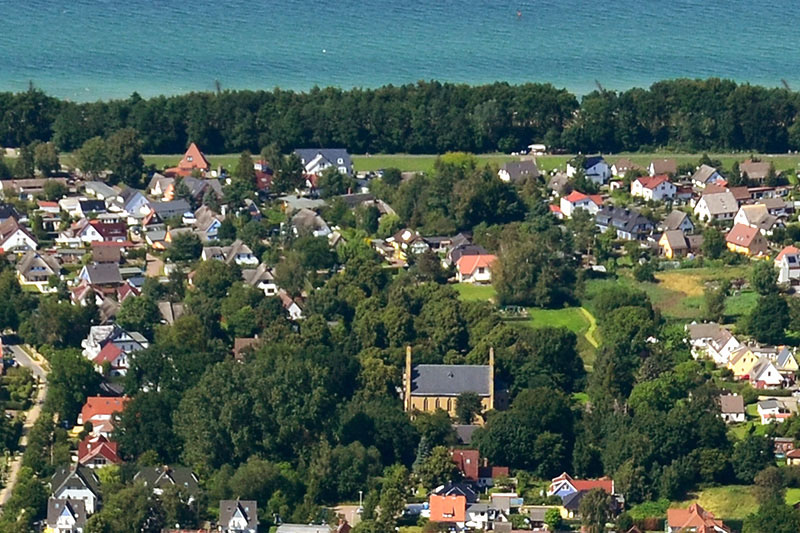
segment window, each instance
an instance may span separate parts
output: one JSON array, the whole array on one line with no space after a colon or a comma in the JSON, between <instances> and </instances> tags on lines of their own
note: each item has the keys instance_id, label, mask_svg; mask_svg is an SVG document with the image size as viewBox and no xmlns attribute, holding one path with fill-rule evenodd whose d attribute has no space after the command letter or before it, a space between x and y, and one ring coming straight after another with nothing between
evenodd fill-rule
<instances>
[{"instance_id":1,"label":"window","mask_svg":"<svg viewBox=\"0 0 800 533\"><path fill-rule=\"evenodd\" d=\"M187 162L192 162L193 160L193 156L189 155L191 156L187 156Z\"/></svg>"},{"instance_id":2,"label":"window","mask_svg":"<svg viewBox=\"0 0 800 533\"><path fill-rule=\"evenodd\" d=\"M343 158L338 158L337 163L340 165L344 164L344 162Z\"/></svg>"}]
</instances>

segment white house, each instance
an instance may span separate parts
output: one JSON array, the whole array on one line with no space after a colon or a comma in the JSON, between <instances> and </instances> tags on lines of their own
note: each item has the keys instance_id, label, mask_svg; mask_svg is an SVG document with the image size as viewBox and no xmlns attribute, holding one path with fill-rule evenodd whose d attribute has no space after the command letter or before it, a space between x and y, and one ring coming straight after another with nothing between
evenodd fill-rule
<instances>
[{"instance_id":1,"label":"white house","mask_svg":"<svg viewBox=\"0 0 800 533\"><path fill-rule=\"evenodd\" d=\"M730 331L715 323L710 323L700 324L694 323L686 326L691 347L691 353L695 359L705 355L711 358L717 365L727 365L730 360L733 353L743 345L732 335Z\"/></svg>"},{"instance_id":2,"label":"white house","mask_svg":"<svg viewBox=\"0 0 800 533\"><path fill-rule=\"evenodd\" d=\"M219 527L222 533L256 533L258 528L257 507L257 502L249 500L220 500Z\"/></svg>"},{"instance_id":3,"label":"white house","mask_svg":"<svg viewBox=\"0 0 800 533\"><path fill-rule=\"evenodd\" d=\"M586 178L599 185L605 184L611 178L611 169L602 156L587 157L583 161L583 170ZM569 178L574 177L579 168L573 166L572 161L567 163L567 175Z\"/></svg>"},{"instance_id":4,"label":"white house","mask_svg":"<svg viewBox=\"0 0 800 533\"><path fill-rule=\"evenodd\" d=\"M782 423L792 416L792 410L780 400L775 398L771 398L757 403L757 411L762 425L773 423Z\"/></svg>"},{"instance_id":5,"label":"white house","mask_svg":"<svg viewBox=\"0 0 800 533\"><path fill-rule=\"evenodd\" d=\"M708 194L704 194L697 203L694 208L694 213L697 218L704 221L709 222L716 220L733 220L739 208L738 202L734 196L728 189L724 191Z\"/></svg>"},{"instance_id":6,"label":"white house","mask_svg":"<svg viewBox=\"0 0 800 533\"><path fill-rule=\"evenodd\" d=\"M780 387L783 383L784 378L771 359L766 356L762 356L749 372L749 381L753 387L759 389Z\"/></svg>"},{"instance_id":7,"label":"white house","mask_svg":"<svg viewBox=\"0 0 800 533\"><path fill-rule=\"evenodd\" d=\"M83 533L87 518L87 514L84 502L80 500L49 498L48 503L46 526L47 533Z\"/></svg>"},{"instance_id":8,"label":"white house","mask_svg":"<svg viewBox=\"0 0 800 533\"><path fill-rule=\"evenodd\" d=\"M60 500L77 500L83 502L87 514L92 514L97 510L97 506L99 499L99 490L100 482L98 477L91 469L81 466L72 465L59 468L51 478L51 489L53 497Z\"/></svg>"},{"instance_id":9,"label":"white house","mask_svg":"<svg viewBox=\"0 0 800 533\"><path fill-rule=\"evenodd\" d=\"M26 228L18 223L16 219L12 218L8 218L0 224L0 252L8 252L21 253L38 249L38 243L30 231Z\"/></svg>"},{"instance_id":10,"label":"white house","mask_svg":"<svg viewBox=\"0 0 800 533\"><path fill-rule=\"evenodd\" d=\"M776 257L774 262L778 270L778 283L783 284L789 284L792 286L800 285L800 249L792 245L784 247Z\"/></svg>"},{"instance_id":11,"label":"white house","mask_svg":"<svg viewBox=\"0 0 800 533\"><path fill-rule=\"evenodd\" d=\"M775 228L785 227L784 221L774 215L770 214L766 205L761 203L756 204L746 205L741 206L734 218L734 224L742 224L759 230L764 235L771 235Z\"/></svg>"},{"instance_id":12,"label":"white house","mask_svg":"<svg viewBox=\"0 0 800 533\"><path fill-rule=\"evenodd\" d=\"M571 218L575 209L586 209L591 215L595 215L600 209L603 203L601 195L587 195L577 191L573 191L568 196L563 196L560 200L560 210L565 218Z\"/></svg>"},{"instance_id":13,"label":"white house","mask_svg":"<svg viewBox=\"0 0 800 533\"><path fill-rule=\"evenodd\" d=\"M462 255L458 260L456 265L457 269L457 278L460 283L491 283L492 278L491 274L492 264L496 261L496 256L491 254L478 254L474 255Z\"/></svg>"},{"instance_id":14,"label":"white house","mask_svg":"<svg viewBox=\"0 0 800 533\"><path fill-rule=\"evenodd\" d=\"M648 201L657 201L670 200L676 197L677 187L670 181L668 175L659 175L650 177L639 177L631 183L631 195L635 197L640 197Z\"/></svg>"},{"instance_id":15,"label":"white house","mask_svg":"<svg viewBox=\"0 0 800 533\"><path fill-rule=\"evenodd\" d=\"M708 165L702 164L691 177L692 185L699 189L705 189L708 184L717 184L725 180L724 179L715 168Z\"/></svg>"},{"instance_id":16,"label":"white house","mask_svg":"<svg viewBox=\"0 0 800 533\"><path fill-rule=\"evenodd\" d=\"M720 416L725 423L741 423L746 421L746 413L743 398L742 396L735 394L728 394L720 396Z\"/></svg>"},{"instance_id":17,"label":"white house","mask_svg":"<svg viewBox=\"0 0 800 533\"><path fill-rule=\"evenodd\" d=\"M353 175L353 168L351 158L347 150L343 149L320 148L320 149L310 148L312 149L296 149L294 153L299 157L304 169L305 174L318 176L327 168L334 167L342 174Z\"/></svg>"}]
</instances>

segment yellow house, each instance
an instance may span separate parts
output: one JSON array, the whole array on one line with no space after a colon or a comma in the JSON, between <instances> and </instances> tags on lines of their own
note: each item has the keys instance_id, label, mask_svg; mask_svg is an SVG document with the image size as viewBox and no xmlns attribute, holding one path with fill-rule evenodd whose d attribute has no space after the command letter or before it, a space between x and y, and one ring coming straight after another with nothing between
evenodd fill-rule
<instances>
[{"instance_id":1,"label":"yellow house","mask_svg":"<svg viewBox=\"0 0 800 533\"><path fill-rule=\"evenodd\" d=\"M740 379L748 375L754 365L758 362L759 358L749 347L743 346L732 353L728 364L727 368L731 370L736 378Z\"/></svg>"},{"instance_id":2,"label":"yellow house","mask_svg":"<svg viewBox=\"0 0 800 533\"><path fill-rule=\"evenodd\" d=\"M742 224L736 224L726 236L726 243L727 247L730 251L748 256L764 256L769 252L768 242L758 229Z\"/></svg>"},{"instance_id":3,"label":"yellow house","mask_svg":"<svg viewBox=\"0 0 800 533\"><path fill-rule=\"evenodd\" d=\"M461 394L469 392L477 394L481 402L481 412L486 412L495 408L494 373L494 352L490 349L489 365L442 365L424 364L412 366L411 348L407 346L404 376L404 410L409 413L420 412L432 413L439 409L446 411L451 417L455 417L457 400ZM482 418L476 417L475 423L482 424Z\"/></svg>"}]
</instances>

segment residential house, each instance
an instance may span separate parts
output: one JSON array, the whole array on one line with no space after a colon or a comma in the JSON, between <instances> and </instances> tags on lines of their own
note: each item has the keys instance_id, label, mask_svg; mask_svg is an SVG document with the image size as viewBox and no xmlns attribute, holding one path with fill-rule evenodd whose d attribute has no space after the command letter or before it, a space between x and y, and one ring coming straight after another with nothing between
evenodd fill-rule
<instances>
[{"instance_id":1,"label":"residential house","mask_svg":"<svg viewBox=\"0 0 800 533\"><path fill-rule=\"evenodd\" d=\"M759 401L757 405L757 411L762 425L765 425L773 423L783 423L796 412L796 407L794 411L787 406L785 402L778 400L780 399L771 398L770 399Z\"/></svg>"},{"instance_id":2,"label":"residential house","mask_svg":"<svg viewBox=\"0 0 800 533\"><path fill-rule=\"evenodd\" d=\"M78 464L92 469L101 468L107 466L120 464L123 462L118 452L118 443L111 441L106 437L102 435L97 436L89 434L79 443L78 450Z\"/></svg>"},{"instance_id":3,"label":"residential house","mask_svg":"<svg viewBox=\"0 0 800 533\"><path fill-rule=\"evenodd\" d=\"M84 266L79 273L77 278L83 280L92 285L107 290L114 290L123 283L118 264L114 263L92 263Z\"/></svg>"},{"instance_id":4,"label":"residential house","mask_svg":"<svg viewBox=\"0 0 800 533\"><path fill-rule=\"evenodd\" d=\"M173 324L178 318L184 314L184 306L181 302L159 301L157 305L162 318L162 323L165 323L169 325Z\"/></svg>"},{"instance_id":5,"label":"residential house","mask_svg":"<svg viewBox=\"0 0 800 533\"><path fill-rule=\"evenodd\" d=\"M677 189L666 174L660 174L655 176L645 177L640 177L631 182L631 195L635 197L640 197L647 201L661 201L674 199L676 195Z\"/></svg>"},{"instance_id":6,"label":"residential house","mask_svg":"<svg viewBox=\"0 0 800 533\"><path fill-rule=\"evenodd\" d=\"M610 206L605 206L595 214L595 221L598 228L601 232L611 230L616 232L618 238L628 240L644 240L653 230L654 224L648 219L635 210Z\"/></svg>"},{"instance_id":7,"label":"residential house","mask_svg":"<svg viewBox=\"0 0 800 533\"><path fill-rule=\"evenodd\" d=\"M692 355L696 359L703 355L711 357L717 365L728 365L734 352L742 347L741 343L726 329L715 323L700 324L694 323L686 326L689 337Z\"/></svg>"},{"instance_id":8,"label":"residential house","mask_svg":"<svg viewBox=\"0 0 800 533\"><path fill-rule=\"evenodd\" d=\"M48 501L46 523L46 533L83 533L87 520L87 514L85 502L81 500L69 499L59 499L50 497Z\"/></svg>"},{"instance_id":9,"label":"residential house","mask_svg":"<svg viewBox=\"0 0 800 533\"><path fill-rule=\"evenodd\" d=\"M67 178L53 177L51 178L36 178L16 179L0 180L0 196L8 199L15 197L22 200L33 201L37 195L41 195L44 191L44 186L49 182L53 182L58 183L66 187L68 185Z\"/></svg>"},{"instance_id":10,"label":"residential house","mask_svg":"<svg viewBox=\"0 0 800 533\"><path fill-rule=\"evenodd\" d=\"M150 202L142 191L128 187L122 191L108 203L108 207L109 211L123 213L133 217L142 216L146 214L150 211Z\"/></svg>"},{"instance_id":11,"label":"residential house","mask_svg":"<svg viewBox=\"0 0 800 533\"><path fill-rule=\"evenodd\" d=\"M259 191L269 191L274 177L274 171L266 160L260 160L254 163L256 186Z\"/></svg>"},{"instance_id":12,"label":"residential house","mask_svg":"<svg viewBox=\"0 0 800 533\"><path fill-rule=\"evenodd\" d=\"M567 175L562 172L558 172L550 178L547 184L547 188L552 191L553 195L563 196L565 192L567 192L569 183L569 179Z\"/></svg>"},{"instance_id":13,"label":"residential house","mask_svg":"<svg viewBox=\"0 0 800 533\"><path fill-rule=\"evenodd\" d=\"M38 244L37 240L28 228L24 227L14 218L9 218L0 223L0 253L22 253L38 249Z\"/></svg>"},{"instance_id":14,"label":"residential house","mask_svg":"<svg viewBox=\"0 0 800 533\"><path fill-rule=\"evenodd\" d=\"M485 503L473 503L466 506L466 518L463 527L470 531L478 530L483 531L493 530L495 522L509 522L509 518L500 510L495 508L489 504Z\"/></svg>"},{"instance_id":15,"label":"residential house","mask_svg":"<svg viewBox=\"0 0 800 533\"><path fill-rule=\"evenodd\" d=\"M21 218L19 213L13 205L2 202L0 202L0 223L12 218L18 221ZM38 201L39 209L42 210L41 201ZM58 209L56 208L55 214L58 214Z\"/></svg>"},{"instance_id":16,"label":"residential house","mask_svg":"<svg viewBox=\"0 0 800 533\"><path fill-rule=\"evenodd\" d=\"M240 266L255 266L259 264L259 260L254 254L252 250L238 238L230 246L222 247L204 247L200 257L204 260L220 260L229 264L234 263Z\"/></svg>"},{"instance_id":17,"label":"residential house","mask_svg":"<svg viewBox=\"0 0 800 533\"><path fill-rule=\"evenodd\" d=\"M738 423L746 421L746 415L743 397L736 394L728 394L719 396L720 410L720 416L726 424L729 423Z\"/></svg>"},{"instance_id":18,"label":"residential house","mask_svg":"<svg viewBox=\"0 0 800 533\"><path fill-rule=\"evenodd\" d=\"M353 167L351 158L346 149L334 148L308 148L304 149L297 149L293 152L299 157L304 169L305 175L317 176L321 175L326 168L333 167L337 169L340 173L348 175L353 175Z\"/></svg>"},{"instance_id":19,"label":"residential house","mask_svg":"<svg viewBox=\"0 0 800 533\"><path fill-rule=\"evenodd\" d=\"M111 200L119 194L119 189L108 185L106 183L99 181L88 181L84 183L84 190L86 194L102 201Z\"/></svg>"},{"instance_id":20,"label":"residential house","mask_svg":"<svg viewBox=\"0 0 800 533\"><path fill-rule=\"evenodd\" d=\"M731 533L731 530L720 520L715 517L714 514L704 509L697 503L693 503L686 509L680 509L672 508L667 510L667 514L666 533L682 533L687 532L706 533Z\"/></svg>"},{"instance_id":21,"label":"residential house","mask_svg":"<svg viewBox=\"0 0 800 533\"><path fill-rule=\"evenodd\" d=\"M407 229L403 229L386 239L386 242L394 248L398 257L403 260L406 260L409 254L416 255L423 253L430 248L428 244L425 240L416 230Z\"/></svg>"},{"instance_id":22,"label":"residential house","mask_svg":"<svg viewBox=\"0 0 800 533\"><path fill-rule=\"evenodd\" d=\"M134 481L143 483L145 487L152 488L153 493L160 496L167 487L175 486L181 489L188 497L190 502L196 497L199 491L199 481L192 469L184 466L174 465L165 465L161 466L156 466L146 467L138 471L134 477Z\"/></svg>"},{"instance_id":23,"label":"residential house","mask_svg":"<svg viewBox=\"0 0 800 533\"><path fill-rule=\"evenodd\" d=\"M590 214L594 215L599 211L603 203L601 195L587 195L578 191L572 191L569 195L563 196L560 200L560 210L564 218L571 218L576 209L586 209Z\"/></svg>"},{"instance_id":24,"label":"residential house","mask_svg":"<svg viewBox=\"0 0 800 533\"><path fill-rule=\"evenodd\" d=\"M583 491L587 492L599 488L612 495L615 494L614 481L608 478L589 480L575 479L565 472L560 475L552 479L547 491L547 496L559 496L563 500L567 495Z\"/></svg>"},{"instance_id":25,"label":"residential house","mask_svg":"<svg viewBox=\"0 0 800 533\"><path fill-rule=\"evenodd\" d=\"M315 237L326 237L331 234L331 230L327 223L319 214L312 210L307 208L301 208L292 216L291 221L292 232L296 235L305 235L309 234Z\"/></svg>"},{"instance_id":26,"label":"residential house","mask_svg":"<svg viewBox=\"0 0 800 533\"><path fill-rule=\"evenodd\" d=\"M430 413L442 408L453 418L456 414L456 400L462 393L469 392L477 394L481 401L481 411L486 412L495 408L494 353L490 350L489 365L447 365L423 364L412 366L411 348L407 347L404 377L404 411L411 413L416 411ZM482 423L482 417L477 417L477 423Z\"/></svg>"},{"instance_id":27,"label":"residential house","mask_svg":"<svg viewBox=\"0 0 800 533\"><path fill-rule=\"evenodd\" d=\"M786 452L785 457L787 466L800 466L800 449L796 449Z\"/></svg>"},{"instance_id":28,"label":"residential house","mask_svg":"<svg viewBox=\"0 0 800 533\"><path fill-rule=\"evenodd\" d=\"M204 174L210 170L210 164L203 153L193 141L176 167L169 168L164 171L165 175L171 177L179 176L186 177L191 176L194 171Z\"/></svg>"},{"instance_id":29,"label":"residential house","mask_svg":"<svg viewBox=\"0 0 800 533\"><path fill-rule=\"evenodd\" d=\"M449 482L446 484L435 488L435 489L430 492L439 496L459 496L464 497L467 504L476 503L479 501L478 493L475 491L472 484L464 482Z\"/></svg>"},{"instance_id":30,"label":"residential house","mask_svg":"<svg viewBox=\"0 0 800 533\"><path fill-rule=\"evenodd\" d=\"M507 162L502 165L498 171L498 175L501 180L508 183L517 183L523 181L529 177L536 179L541 175L535 161L531 160L517 161Z\"/></svg>"},{"instance_id":31,"label":"residential house","mask_svg":"<svg viewBox=\"0 0 800 533\"><path fill-rule=\"evenodd\" d=\"M758 229L742 224L737 224L726 234L726 240L727 246L730 251L748 256L759 256L766 255L769 251L767 239L762 235Z\"/></svg>"},{"instance_id":32,"label":"residential house","mask_svg":"<svg viewBox=\"0 0 800 533\"><path fill-rule=\"evenodd\" d=\"M733 372L735 379L746 379L749 375L750 371L760 358L753 350L751 346L742 346L731 353L729 360L726 367Z\"/></svg>"},{"instance_id":33,"label":"residential house","mask_svg":"<svg viewBox=\"0 0 800 533\"><path fill-rule=\"evenodd\" d=\"M613 163L611 167L611 172L612 176L620 178L624 177L629 171L635 171L642 170L640 166L637 165L630 160L626 158L620 158Z\"/></svg>"},{"instance_id":34,"label":"residential house","mask_svg":"<svg viewBox=\"0 0 800 533\"><path fill-rule=\"evenodd\" d=\"M766 356L762 356L750 370L748 376L751 386L757 389L779 388L784 383L784 379L781 373L770 358Z\"/></svg>"},{"instance_id":35,"label":"residential house","mask_svg":"<svg viewBox=\"0 0 800 533\"><path fill-rule=\"evenodd\" d=\"M217 233L224 216L218 214L205 205L197 209L194 214L195 218L194 228L203 241L217 240Z\"/></svg>"},{"instance_id":36,"label":"residential house","mask_svg":"<svg viewBox=\"0 0 800 533\"><path fill-rule=\"evenodd\" d=\"M479 478L480 458L480 454L478 450L474 449L451 449L450 452L451 457L457 466L462 475L463 479L473 482L477 482Z\"/></svg>"},{"instance_id":37,"label":"residential house","mask_svg":"<svg viewBox=\"0 0 800 533\"><path fill-rule=\"evenodd\" d=\"M77 216L81 218L88 218L94 215L102 214L107 212L107 207L105 202L101 200L79 199L76 205L75 212L69 213L73 216Z\"/></svg>"},{"instance_id":38,"label":"residential house","mask_svg":"<svg viewBox=\"0 0 800 533\"><path fill-rule=\"evenodd\" d=\"M764 235L772 235L774 229L785 227L783 220L774 215L770 215L765 204L752 204L750 205L742 205L734 218L734 224L743 224L757 229Z\"/></svg>"},{"instance_id":39,"label":"residential house","mask_svg":"<svg viewBox=\"0 0 800 533\"><path fill-rule=\"evenodd\" d=\"M754 182L762 185L771 174L774 174L774 170L770 162L762 161L756 161L749 159L739 164L740 173L742 177L746 177L749 181Z\"/></svg>"},{"instance_id":40,"label":"residential house","mask_svg":"<svg viewBox=\"0 0 800 533\"><path fill-rule=\"evenodd\" d=\"M250 286L263 291L266 296L275 296L278 292L278 287L275 282L273 273L271 271L265 264L261 263L254 269L242 269L242 277L245 283Z\"/></svg>"},{"instance_id":41,"label":"residential house","mask_svg":"<svg viewBox=\"0 0 800 533\"><path fill-rule=\"evenodd\" d=\"M773 361L776 367L781 374L790 381L794 381L794 376L800 369L800 367L793 351L786 346L783 346L775 357Z\"/></svg>"},{"instance_id":42,"label":"residential house","mask_svg":"<svg viewBox=\"0 0 800 533\"><path fill-rule=\"evenodd\" d=\"M234 359L241 362L245 361L245 356L252 353L262 345L264 339L261 339L257 336L248 338L238 337L234 338L234 344L233 351Z\"/></svg>"},{"instance_id":43,"label":"residential house","mask_svg":"<svg viewBox=\"0 0 800 533\"><path fill-rule=\"evenodd\" d=\"M783 458L789 452L795 449L794 443L795 439L791 437L776 437L778 436L772 438L773 444L773 451L776 458Z\"/></svg>"},{"instance_id":44,"label":"residential house","mask_svg":"<svg viewBox=\"0 0 800 533\"><path fill-rule=\"evenodd\" d=\"M113 242L123 242L127 241L127 227L125 223L105 223L99 220L88 220L84 223L80 225L82 228L78 235L84 243L88 243L96 241ZM83 219L82 222L87 219Z\"/></svg>"},{"instance_id":45,"label":"residential house","mask_svg":"<svg viewBox=\"0 0 800 533\"><path fill-rule=\"evenodd\" d=\"M648 170L650 176L664 175L675 176L678 174L677 161L674 159L657 159L650 162Z\"/></svg>"},{"instance_id":46,"label":"residential house","mask_svg":"<svg viewBox=\"0 0 800 533\"><path fill-rule=\"evenodd\" d=\"M60 276L61 267L58 261L54 256L34 251L29 251L19 260L16 266L17 275L19 282L22 286L34 286L41 292L51 292L57 289L49 286L49 281L52 276Z\"/></svg>"},{"instance_id":47,"label":"residential house","mask_svg":"<svg viewBox=\"0 0 800 533\"><path fill-rule=\"evenodd\" d=\"M502 466L489 466L487 463L487 459L484 458L484 465L479 468L478 479L478 487L483 489L493 487L496 478L508 478L510 475L510 471L508 467Z\"/></svg>"},{"instance_id":48,"label":"residential house","mask_svg":"<svg viewBox=\"0 0 800 533\"><path fill-rule=\"evenodd\" d=\"M59 500L75 500L83 502L86 514L91 515L98 509L100 497L100 481L96 474L89 468L78 465L71 465L58 468L51 478L50 485L52 497Z\"/></svg>"},{"instance_id":49,"label":"residential house","mask_svg":"<svg viewBox=\"0 0 800 533\"><path fill-rule=\"evenodd\" d=\"M583 159L582 169L586 178L598 185L603 185L611 178L611 171L608 165L602 156L592 156ZM575 176L578 170L577 166L573 166L574 161L567 162L567 177L571 178Z\"/></svg>"},{"instance_id":50,"label":"residential house","mask_svg":"<svg viewBox=\"0 0 800 533\"><path fill-rule=\"evenodd\" d=\"M482 284L491 283L492 277L492 265L497 259L495 255L489 254L481 254L479 255L462 255L456 265L456 276L459 283L463 283Z\"/></svg>"},{"instance_id":51,"label":"residential house","mask_svg":"<svg viewBox=\"0 0 800 533\"><path fill-rule=\"evenodd\" d=\"M458 527L459 523L462 529L466 521L466 514L467 502L465 497L460 495L443 495L431 494L429 498L430 518L430 522L445 523Z\"/></svg>"},{"instance_id":52,"label":"residential house","mask_svg":"<svg viewBox=\"0 0 800 533\"><path fill-rule=\"evenodd\" d=\"M710 184L719 184L724 181L724 179L717 169L708 165L704 164L697 169L691 177L691 181L693 186L698 189L705 189Z\"/></svg>"},{"instance_id":53,"label":"residential house","mask_svg":"<svg viewBox=\"0 0 800 533\"><path fill-rule=\"evenodd\" d=\"M791 245L785 247L779 252L774 261L775 264L778 269L778 283L783 284L787 284L793 287L800 285L800 249Z\"/></svg>"},{"instance_id":54,"label":"residential house","mask_svg":"<svg viewBox=\"0 0 800 533\"><path fill-rule=\"evenodd\" d=\"M446 267L457 264L461 257L468 255L485 255L490 253L482 247L474 244L467 243L465 244L460 244L451 248L447 253L443 261L443 265Z\"/></svg>"},{"instance_id":55,"label":"residential house","mask_svg":"<svg viewBox=\"0 0 800 533\"><path fill-rule=\"evenodd\" d=\"M155 214L162 222L175 217L182 216L186 213L192 212L191 206L187 200L182 198L170 201L154 202L150 204L151 213Z\"/></svg>"},{"instance_id":56,"label":"residential house","mask_svg":"<svg viewBox=\"0 0 800 533\"><path fill-rule=\"evenodd\" d=\"M708 222L732 220L738 211L739 205L733 194L728 189L720 192L709 193L703 194L694 207L694 214L699 220Z\"/></svg>"},{"instance_id":57,"label":"residential house","mask_svg":"<svg viewBox=\"0 0 800 533\"><path fill-rule=\"evenodd\" d=\"M77 421L77 425L83 425L89 422L92 423L92 435L108 437L113 430L113 422L117 413L122 412L129 398L125 396L121 397L108 397L95 396L87 398L86 402L82 408Z\"/></svg>"},{"instance_id":58,"label":"residential house","mask_svg":"<svg viewBox=\"0 0 800 533\"><path fill-rule=\"evenodd\" d=\"M295 321L303 319L303 310L298 299L291 297L284 289L279 289L277 294L281 301L283 307L289 315L290 319Z\"/></svg>"},{"instance_id":59,"label":"residential house","mask_svg":"<svg viewBox=\"0 0 800 533\"><path fill-rule=\"evenodd\" d=\"M119 345L112 342L107 342L93 360L95 368L99 373L104 373L107 364L109 376L125 376L130 365L131 359L128 353L123 350Z\"/></svg>"},{"instance_id":60,"label":"residential house","mask_svg":"<svg viewBox=\"0 0 800 533\"><path fill-rule=\"evenodd\" d=\"M113 245L114 243L109 243L96 241L91 243L92 259L94 263L113 263L117 264L121 263L122 257L122 247Z\"/></svg>"},{"instance_id":61,"label":"residential house","mask_svg":"<svg viewBox=\"0 0 800 533\"><path fill-rule=\"evenodd\" d=\"M661 254L668 259L673 259L683 257L691 253L698 253L702 247L703 235L685 235L683 231L679 230L668 230L663 233L658 242Z\"/></svg>"},{"instance_id":62,"label":"residential house","mask_svg":"<svg viewBox=\"0 0 800 533\"><path fill-rule=\"evenodd\" d=\"M220 500L219 525L219 531L226 533L257 533L258 527L257 506L257 502L252 500Z\"/></svg>"}]
</instances>

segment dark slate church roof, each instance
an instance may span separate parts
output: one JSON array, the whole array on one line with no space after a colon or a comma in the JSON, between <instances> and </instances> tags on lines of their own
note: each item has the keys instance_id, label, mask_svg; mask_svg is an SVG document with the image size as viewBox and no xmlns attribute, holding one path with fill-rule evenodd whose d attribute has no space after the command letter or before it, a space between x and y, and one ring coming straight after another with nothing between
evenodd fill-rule
<instances>
[{"instance_id":1,"label":"dark slate church roof","mask_svg":"<svg viewBox=\"0 0 800 533\"><path fill-rule=\"evenodd\" d=\"M490 396L491 368L487 365L430 365L422 364L414 367L412 371L412 395L457 396L465 392L474 392L480 395Z\"/></svg>"}]
</instances>

